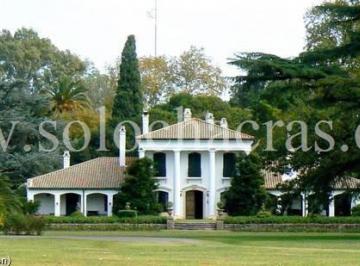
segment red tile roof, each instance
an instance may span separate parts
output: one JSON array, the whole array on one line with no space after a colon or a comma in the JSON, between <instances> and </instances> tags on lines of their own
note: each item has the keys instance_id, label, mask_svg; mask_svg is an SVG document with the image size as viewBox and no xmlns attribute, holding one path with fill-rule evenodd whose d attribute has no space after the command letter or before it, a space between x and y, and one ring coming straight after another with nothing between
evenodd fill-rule
<instances>
[{"instance_id":1,"label":"red tile roof","mask_svg":"<svg viewBox=\"0 0 360 266\"><path fill-rule=\"evenodd\" d=\"M70 167L32 178L28 179L27 186L31 189L41 188L52 189L79 188L84 189L113 189L118 188L125 178L124 167L120 167L118 157L102 157L84 162ZM134 159L132 158L127 158L127 163Z\"/></svg>"}]
</instances>

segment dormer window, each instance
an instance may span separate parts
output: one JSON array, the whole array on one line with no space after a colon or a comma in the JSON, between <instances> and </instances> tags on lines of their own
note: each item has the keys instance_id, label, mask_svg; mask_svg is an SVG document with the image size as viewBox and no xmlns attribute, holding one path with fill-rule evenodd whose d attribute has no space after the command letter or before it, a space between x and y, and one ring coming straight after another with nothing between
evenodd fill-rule
<instances>
[{"instance_id":1,"label":"dormer window","mask_svg":"<svg viewBox=\"0 0 360 266\"><path fill-rule=\"evenodd\" d=\"M190 153L188 157L188 177L201 177L201 154L197 153Z\"/></svg>"},{"instance_id":2,"label":"dormer window","mask_svg":"<svg viewBox=\"0 0 360 266\"><path fill-rule=\"evenodd\" d=\"M234 153L225 153L223 156L223 177L233 177L235 173L236 169L236 157Z\"/></svg>"},{"instance_id":3,"label":"dormer window","mask_svg":"<svg viewBox=\"0 0 360 266\"><path fill-rule=\"evenodd\" d=\"M153 157L154 162L155 166L155 176L158 177L166 177L166 154L164 153L155 153Z\"/></svg>"}]
</instances>

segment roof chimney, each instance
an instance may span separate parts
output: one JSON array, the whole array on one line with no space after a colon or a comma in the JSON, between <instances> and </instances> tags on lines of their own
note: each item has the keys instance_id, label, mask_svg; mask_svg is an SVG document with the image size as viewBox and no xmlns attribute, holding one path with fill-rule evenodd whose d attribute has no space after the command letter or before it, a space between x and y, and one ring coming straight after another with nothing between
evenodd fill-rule
<instances>
[{"instance_id":1,"label":"roof chimney","mask_svg":"<svg viewBox=\"0 0 360 266\"><path fill-rule=\"evenodd\" d=\"M125 167L126 165L126 130L125 126L121 126L119 136L119 161L120 167Z\"/></svg>"},{"instance_id":2,"label":"roof chimney","mask_svg":"<svg viewBox=\"0 0 360 266\"><path fill-rule=\"evenodd\" d=\"M142 117L142 128L143 134L147 134L149 131L149 114L147 110L144 110Z\"/></svg>"},{"instance_id":3,"label":"roof chimney","mask_svg":"<svg viewBox=\"0 0 360 266\"><path fill-rule=\"evenodd\" d=\"M192 117L191 109L189 108L185 108L183 116L184 118L185 123L186 121L190 121Z\"/></svg>"},{"instance_id":4,"label":"roof chimney","mask_svg":"<svg viewBox=\"0 0 360 266\"><path fill-rule=\"evenodd\" d=\"M228 128L228 123L226 118L221 118L220 122L220 126L223 128Z\"/></svg>"},{"instance_id":5,"label":"roof chimney","mask_svg":"<svg viewBox=\"0 0 360 266\"><path fill-rule=\"evenodd\" d=\"M63 168L65 169L70 167L70 155L69 151L65 151L63 155Z\"/></svg>"},{"instance_id":6,"label":"roof chimney","mask_svg":"<svg viewBox=\"0 0 360 266\"><path fill-rule=\"evenodd\" d=\"M208 112L207 114L206 112L205 120L207 123L214 124L214 117L212 113Z\"/></svg>"}]
</instances>

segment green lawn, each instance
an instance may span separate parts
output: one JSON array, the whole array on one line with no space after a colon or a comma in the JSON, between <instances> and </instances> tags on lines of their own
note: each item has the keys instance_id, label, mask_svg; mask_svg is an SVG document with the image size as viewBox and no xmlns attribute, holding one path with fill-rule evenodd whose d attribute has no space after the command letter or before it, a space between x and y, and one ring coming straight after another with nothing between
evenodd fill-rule
<instances>
[{"instance_id":1,"label":"green lawn","mask_svg":"<svg viewBox=\"0 0 360 266\"><path fill-rule=\"evenodd\" d=\"M10 256L14 266L19 265L223 265L356 265L360 265L360 234L310 233L241 233L206 231L164 231L160 232L48 232L40 237L14 237L0 236L0 257Z\"/></svg>"}]
</instances>

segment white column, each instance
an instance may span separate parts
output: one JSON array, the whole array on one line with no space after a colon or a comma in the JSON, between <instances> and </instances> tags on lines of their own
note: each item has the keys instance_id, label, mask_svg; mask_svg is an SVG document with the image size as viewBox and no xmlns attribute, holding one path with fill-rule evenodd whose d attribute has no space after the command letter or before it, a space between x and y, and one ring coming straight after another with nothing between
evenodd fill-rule
<instances>
[{"instance_id":1,"label":"white column","mask_svg":"<svg viewBox=\"0 0 360 266\"><path fill-rule=\"evenodd\" d=\"M334 195L332 192L329 199L329 217L334 217L335 215L335 208Z\"/></svg>"},{"instance_id":2,"label":"white column","mask_svg":"<svg viewBox=\"0 0 360 266\"><path fill-rule=\"evenodd\" d=\"M34 195L31 191L27 190L27 201L34 201Z\"/></svg>"},{"instance_id":3,"label":"white column","mask_svg":"<svg viewBox=\"0 0 360 266\"><path fill-rule=\"evenodd\" d=\"M180 185L181 186L180 166L180 152L179 150L175 150L174 153L174 174L173 193L174 198L173 202L174 206L174 215L175 219L177 216L178 218L182 216L181 213L182 213L181 208Z\"/></svg>"},{"instance_id":4,"label":"white column","mask_svg":"<svg viewBox=\"0 0 360 266\"><path fill-rule=\"evenodd\" d=\"M306 195L305 193L301 193L302 203L302 216L305 217L308 215L308 204L307 200Z\"/></svg>"},{"instance_id":5,"label":"white column","mask_svg":"<svg viewBox=\"0 0 360 266\"><path fill-rule=\"evenodd\" d=\"M210 159L210 171L209 190L209 218L215 218L216 216L216 171L215 166L216 162L215 157L216 153L214 149L212 149L209 151Z\"/></svg>"},{"instance_id":6,"label":"white column","mask_svg":"<svg viewBox=\"0 0 360 266\"><path fill-rule=\"evenodd\" d=\"M87 216L87 198L88 194L87 196L86 192L83 192L80 198L81 200L81 213L85 216Z\"/></svg>"},{"instance_id":7,"label":"white column","mask_svg":"<svg viewBox=\"0 0 360 266\"><path fill-rule=\"evenodd\" d=\"M139 151L139 158L141 159L145 157L145 150L143 149L139 149L138 153Z\"/></svg>"},{"instance_id":8,"label":"white column","mask_svg":"<svg viewBox=\"0 0 360 266\"><path fill-rule=\"evenodd\" d=\"M109 217L112 216L113 200L113 194L108 194L107 197L107 214Z\"/></svg>"},{"instance_id":9,"label":"white column","mask_svg":"<svg viewBox=\"0 0 360 266\"><path fill-rule=\"evenodd\" d=\"M61 216L61 200L60 202L61 197L60 194L55 194L54 197L54 215L57 216Z\"/></svg>"}]
</instances>

